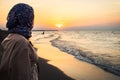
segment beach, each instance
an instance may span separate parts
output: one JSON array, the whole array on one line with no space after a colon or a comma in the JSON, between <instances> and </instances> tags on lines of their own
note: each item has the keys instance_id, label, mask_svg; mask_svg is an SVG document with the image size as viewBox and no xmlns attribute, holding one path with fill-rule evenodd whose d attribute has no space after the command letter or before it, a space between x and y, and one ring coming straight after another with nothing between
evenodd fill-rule
<instances>
[{"instance_id":1,"label":"beach","mask_svg":"<svg viewBox=\"0 0 120 80\"><path fill-rule=\"evenodd\" d=\"M59 35L55 33L53 34L48 34L42 35L41 32L35 33L35 35L33 31L33 38L32 36L31 40L35 48L36 47L37 49L37 53L39 57L39 80L120 80L120 76L118 76L109 72L108 72L105 70L101 68L100 67L90 63L86 61L77 59L74 55L68 54L68 53L64 51L64 52L60 49L52 45L52 41L57 39L58 37L59 39ZM1 34L1 40L5 39L3 38L8 34L4 32L0 33L3 34L2 36ZM3 37L2 37L3 35L5 36Z\"/></svg>"},{"instance_id":2,"label":"beach","mask_svg":"<svg viewBox=\"0 0 120 80\"><path fill-rule=\"evenodd\" d=\"M69 54L65 52L60 51L58 48L52 46L50 41L58 37L59 36L52 36L54 37L49 38L51 37L46 37L42 39L39 40L39 43L36 42L35 40L36 40L34 36L32 39L31 39L34 45L38 50L37 53L40 58L40 62L39 67L40 70L39 77L40 80L120 80L120 77L106 71L105 71L102 69L94 65L77 59L72 55Z\"/></svg>"},{"instance_id":3,"label":"beach","mask_svg":"<svg viewBox=\"0 0 120 80\"><path fill-rule=\"evenodd\" d=\"M38 75L38 80L120 80L120 0L11 0L13 1L7 0L0 0L0 45L0 69L1 77L5 73L5 78L9 78L8 75L11 78L21 78L26 80L26 78L37 78ZM31 75L35 73L36 76ZM17 77L16 75L20 76L24 77ZM20 40L18 38L20 35ZM19 36L15 36L18 34ZM12 34L9 36L7 35Z\"/></svg>"}]
</instances>

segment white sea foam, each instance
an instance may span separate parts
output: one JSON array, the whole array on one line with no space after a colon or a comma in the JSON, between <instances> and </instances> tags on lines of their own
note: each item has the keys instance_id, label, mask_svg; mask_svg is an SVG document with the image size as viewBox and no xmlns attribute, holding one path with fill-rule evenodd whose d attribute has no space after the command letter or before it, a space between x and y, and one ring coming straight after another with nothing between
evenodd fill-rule
<instances>
[{"instance_id":1,"label":"white sea foam","mask_svg":"<svg viewBox=\"0 0 120 80\"><path fill-rule=\"evenodd\" d=\"M50 38L57 34L59 37L51 41L53 46L57 47L58 48L62 51L64 51L75 56L78 59L94 64L104 69L120 76L120 31L62 31L54 32L50 31L52 32L46 32L45 35L41 35L41 32L34 32L33 34L35 41L35 42L39 43L39 40L43 38Z\"/></svg>"},{"instance_id":2,"label":"white sea foam","mask_svg":"<svg viewBox=\"0 0 120 80\"><path fill-rule=\"evenodd\" d=\"M51 41L53 46L55 46L59 48L61 50L69 53L73 55L77 58L81 60L86 61L90 63L94 64L104 69L120 76L120 37L119 39L120 35L119 36L120 32L118 31L114 31L114 33L111 31L105 31L107 32L101 31L77 31L79 32L73 31L64 31L66 32L62 32L58 33L60 34L59 38L56 39Z\"/></svg>"}]
</instances>

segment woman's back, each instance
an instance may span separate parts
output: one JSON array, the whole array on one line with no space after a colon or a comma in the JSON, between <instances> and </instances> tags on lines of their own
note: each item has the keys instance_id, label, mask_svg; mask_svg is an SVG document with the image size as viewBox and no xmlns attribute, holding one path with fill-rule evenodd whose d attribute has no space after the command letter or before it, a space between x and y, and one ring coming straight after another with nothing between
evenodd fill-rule
<instances>
[{"instance_id":1,"label":"woman's back","mask_svg":"<svg viewBox=\"0 0 120 80\"><path fill-rule=\"evenodd\" d=\"M31 33L33 26L34 15L34 11L32 7L28 5L23 3L18 3L20 4L17 4L12 8L8 14L6 27L8 28L9 35L6 37L2 43L3 49L3 53L0 66L0 79L3 80L38 80L37 62L37 60L38 58L35 50L29 41L30 36L31 38Z\"/></svg>"},{"instance_id":2,"label":"woman's back","mask_svg":"<svg viewBox=\"0 0 120 80\"><path fill-rule=\"evenodd\" d=\"M13 75L15 77L13 78L21 76L21 78L23 73L23 76L26 72L29 79L29 76L31 76L27 74L31 74L30 73L30 67L31 65L29 61L30 61L29 55L28 52L28 44L27 44L28 42L24 37L18 34L9 34L2 43L3 48L4 50L3 55L1 60L0 71L1 74L4 75L3 77L9 74L11 75L7 76L10 78L8 79L12 78ZM24 63L23 61L24 59ZM15 80L14 78L13 80Z\"/></svg>"}]
</instances>

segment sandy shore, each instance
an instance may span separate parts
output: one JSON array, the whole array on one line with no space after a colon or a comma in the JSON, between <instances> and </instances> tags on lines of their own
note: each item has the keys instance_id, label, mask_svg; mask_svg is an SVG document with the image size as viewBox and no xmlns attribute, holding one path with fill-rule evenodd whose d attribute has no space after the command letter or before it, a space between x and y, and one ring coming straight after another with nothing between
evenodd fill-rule
<instances>
[{"instance_id":1,"label":"sandy shore","mask_svg":"<svg viewBox=\"0 0 120 80\"><path fill-rule=\"evenodd\" d=\"M94 65L90 64L89 63L78 60L73 56L61 51L60 50L56 48L51 45L50 40L54 39L55 38L48 39L50 38L44 38L46 39L41 39L39 43L39 44L34 42L34 39L32 40L34 45L38 48L38 53L37 51L39 58L40 56L40 61L38 62L40 62L39 66L40 70L39 79L42 80L120 80L120 77L117 76L107 72L98 67Z\"/></svg>"}]
</instances>

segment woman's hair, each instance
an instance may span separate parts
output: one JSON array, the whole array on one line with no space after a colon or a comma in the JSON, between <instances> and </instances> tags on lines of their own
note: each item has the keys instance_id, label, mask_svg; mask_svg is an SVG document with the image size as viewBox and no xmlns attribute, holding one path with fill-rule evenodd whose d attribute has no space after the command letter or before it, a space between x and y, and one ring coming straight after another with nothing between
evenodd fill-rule
<instances>
[{"instance_id":1,"label":"woman's hair","mask_svg":"<svg viewBox=\"0 0 120 80\"><path fill-rule=\"evenodd\" d=\"M31 31L33 27L34 13L34 11L32 7L27 4L22 3L18 3L20 4L17 4L12 8L8 14L7 18L7 22L6 27L7 27L9 32L12 33L17 33L22 35L27 38L31 37Z\"/></svg>"}]
</instances>

